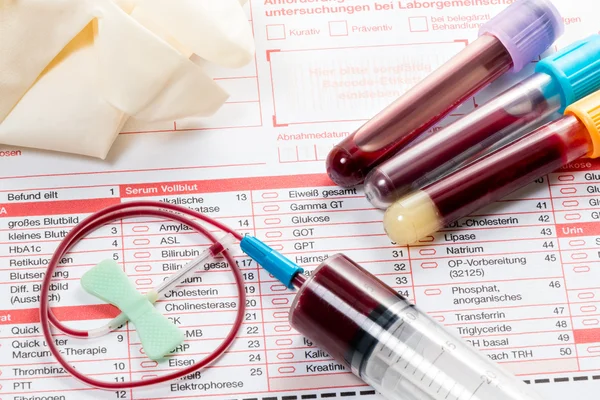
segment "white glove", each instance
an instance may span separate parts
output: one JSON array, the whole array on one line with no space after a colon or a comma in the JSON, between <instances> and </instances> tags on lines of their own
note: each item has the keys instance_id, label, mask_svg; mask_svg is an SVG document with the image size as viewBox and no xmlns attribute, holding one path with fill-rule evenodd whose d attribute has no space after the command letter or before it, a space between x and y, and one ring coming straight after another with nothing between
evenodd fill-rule
<instances>
[{"instance_id":1,"label":"white glove","mask_svg":"<svg viewBox=\"0 0 600 400\"><path fill-rule=\"evenodd\" d=\"M241 5L246 1L229 0L19 0L0 3L0 143L74 153L104 158L124 123L130 116L147 121L172 120L190 116L209 116L219 109L229 95L188 58L194 53L208 61L227 67L239 67L249 62L254 54L251 29Z\"/></svg>"}]
</instances>

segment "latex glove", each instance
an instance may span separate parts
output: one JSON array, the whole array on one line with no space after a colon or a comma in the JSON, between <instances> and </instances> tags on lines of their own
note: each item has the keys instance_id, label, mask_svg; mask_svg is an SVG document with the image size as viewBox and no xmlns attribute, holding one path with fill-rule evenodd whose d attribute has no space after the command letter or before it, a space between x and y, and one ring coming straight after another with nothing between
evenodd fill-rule
<instances>
[{"instance_id":1,"label":"latex glove","mask_svg":"<svg viewBox=\"0 0 600 400\"><path fill-rule=\"evenodd\" d=\"M69 152L104 158L125 121L132 115L141 120L172 120L189 116L207 116L213 114L226 100L227 94L195 64L188 59L192 52L210 61L229 67L241 66L251 60L254 52L250 27L246 16L237 0L65 0L19 0L0 3L0 143ZM166 11L165 6L173 7L173 13ZM193 31L195 25L203 28Z\"/></svg>"}]
</instances>

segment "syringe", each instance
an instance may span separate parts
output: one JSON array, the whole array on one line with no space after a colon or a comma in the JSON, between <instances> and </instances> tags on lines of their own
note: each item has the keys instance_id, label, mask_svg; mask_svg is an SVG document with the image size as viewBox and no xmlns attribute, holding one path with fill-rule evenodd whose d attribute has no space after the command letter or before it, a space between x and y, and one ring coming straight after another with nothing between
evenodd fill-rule
<instances>
[{"instance_id":1,"label":"syringe","mask_svg":"<svg viewBox=\"0 0 600 400\"><path fill-rule=\"evenodd\" d=\"M482 26L477 39L382 111L337 145L329 154L327 160L327 171L331 179L340 186L351 186L361 183L371 169L388 159L431 127L459 105L478 91L509 70L518 71L547 49L564 30L562 18L549 0L518 0Z\"/></svg>"},{"instance_id":2,"label":"syringe","mask_svg":"<svg viewBox=\"0 0 600 400\"><path fill-rule=\"evenodd\" d=\"M60 243L50 261L40 293L40 325L49 350L66 372L88 385L109 390L121 390L143 387L189 376L215 361L232 345L244 322L246 300L243 276L231 254L226 249L235 237L244 252L289 288L299 288L290 312L290 324L334 358L341 368L345 367L392 400L539 400L522 382L503 371L499 367L414 307L406 299L355 263L341 254L330 257L307 278L300 267L256 238L246 236L205 215L178 205L148 201L133 201L111 206L89 216L74 227ZM232 325L221 343L211 352L200 360L181 369L147 379L113 382L92 377L79 371L64 357L53 337L51 325L68 335L80 338L90 338L109 331L129 319L135 324L146 355L160 360L182 341L184 335L151 305L160 295L168 292L198 266L215 255L221 255L228 264L233 275L238 309ZM49 307L50 282L58 263L78 241L101 226L126 218L142 216L155 217L174 220L205 236L211 244L209 248L144 298L133 286L120 266L112 260L104 260L83 275L81 282L88 292L119 307L125 315L114 319L107 328L89 331L67 327L58 320ZM192 217L229 234L220 240Z\"/></svg>"},{"instance_id":3,"label":"syringe","mask_svg":"<svg viewBox=\"0 0 600 400\"><path fill-rule=\"evenodd\" d=\"M428 184L448 174L458 166L481 156L484 151L503 142L508 143L539 124L558 111L562 113L567 106L600 89L600 35L595 34L585 39L578 41L536 64L536 73L440 131L403 150L387 161L372 170L365 180L365 193L370 202L378 208L385 209L402 196Z\"/></svg>"},{"instance_id":4,"label":"syringe","mask_svg":"<svg viewBox=\"0 0 600 400\"><path fill-rule=\"evenodd\" d=\"M516 141L497 150L423 188L403 197L390 206L384 216L384 226L389 237L399 245L403 245L413 243L484 206L498 200L531 182L583 156L594 158L600 157L600 90L568 107L565 112L565 116L525 135Z\"/></svg>"},{"instance_id":5,"label":"syringe","mask_svg":"<svg viewBox=\"0 0 600 400\"><path fill-rule=\"evenodd\" d=\"M287 286L299 290L290 308L290 322L292 327L307 337L336 360L390 400L542 400L530 388L448 331L374 276L344 255L336 254L317 267L308 278L302 274L302 269L254 237L243 237L241 249Z\"/></svg>"}]
</instances>

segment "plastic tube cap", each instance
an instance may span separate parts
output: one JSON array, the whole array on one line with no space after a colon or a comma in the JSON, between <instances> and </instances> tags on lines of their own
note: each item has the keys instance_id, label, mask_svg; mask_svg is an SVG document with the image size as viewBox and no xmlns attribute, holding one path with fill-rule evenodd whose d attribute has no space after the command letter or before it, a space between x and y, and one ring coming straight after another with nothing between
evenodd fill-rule
<instances>
[{"instance_id":1,"label":"plastic tube cap","mask_svg":"<svg viewBox=\"0 0 600 400\"><path fill-rule=\"evenodd\" d=\"M594 34L585 39L576 42L554 54L545 58L536 65L536 72L543 73L550 75L560 88L561 96L561 113L569 105L591 94L600 88L600 35Z\"/></svg>"},{"instance_id":2,"label":"plastic tube cap","mask_svg":"<svg viewBox=\"0 0 600 400\"><path fill-rule=\"evenodd\" d=\"M573 115L579 119L585 126L590 136L593 145L591 151L586 155L590 158L595 158L600 157L600 91L598 91L573 104L566 109L565 115Z\"/></svg>"},{"instance_id":3,"label":"plastic tube cap","mask_svg":"<svg viewBox=\"0 0 600 400\"><path fill-rule=\"evenodd\" d=\"M304 272L302 268L255 237L250 236L246 236L240 241L240 246L243 252L249 256L281 282L289 288L293 288L292 282L294 275Z\"/></svg>"},{"instance_id":4,"label":"plastic tube cap","mask_svg":"<svg viewBox=\"0 0 600 400\"><path fill-rule=\"evenodd\" d=\"M487 34L495 36L505 47L513 60L513 71L517 72L549 48L564 31L564 26L562 18L555 6L548 0L518 0L486 23L480 27L479 35Z\"/></svg>"}]
</instances>

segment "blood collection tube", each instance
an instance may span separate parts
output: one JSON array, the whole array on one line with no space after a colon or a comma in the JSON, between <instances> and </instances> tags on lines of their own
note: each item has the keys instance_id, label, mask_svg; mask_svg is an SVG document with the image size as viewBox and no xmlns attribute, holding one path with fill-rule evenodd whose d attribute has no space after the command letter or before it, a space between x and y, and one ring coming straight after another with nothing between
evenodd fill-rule
<instances>
[{"instance_id":1,"label":"blood collection tube","mask_svg":"<svg viewBox=\"0 0 600 400\"><path fill-rule=\"evenodd\" d=\"M563 117L542 127L456 171L398 200L389 207L384 216L384 227L389 237L400 245L411 244L482 207L502 198L510 193L574 160L584 156L595 158L600 157L600 90L573 104L567 108Z\"/></svg>"},{"instance_id":2,"label":"blood collection tube","mask_svg":"<svg viewBox=\"0 0 600 400\"><path fill-rule=\"evenodd\" d=\"M600 35L596 34L571 45L539 62L536 67L536 73L440 131L399 152L391 158L371 171L365 180L365 193L370 202L378 208L385 209L402 196L434 181L449 173L459 165L478 157L486 150L503 142L508 142L519 136L527 129L535 126L558 111L562 113L567 106L600 89Z\"/></svg>"},{"instance_id":3,"label":"blood collection tube","mask_svg":"<svg viewBox=\"0 0 600 400\"><path fill-rule=\"evenodd\" d=\"M420 310L388 286L344 255L338 254L326 260L307 278L297 274L293 282L298 292L291 306L290 317L291 325L389 400L518 400L528 400L541 399L522 382L502 369Z\"/></svg>"},{"instance_id":4,"label":"blood collection tube","mask_svg":"<svg viewBox=\"0 0 600 400\"><path fill-rule=\"evenodd\" d=\"M340 186L351 186L361 183L372 168L391 157L396 152L411 142L471 96L510 69L520 71L526 64L545 51L564 30L562 18L550 0L518 0L481 27L478 38L455 56L333 148L327 158L327 171L331 179Z\"/></svg>"}]
</instances>

